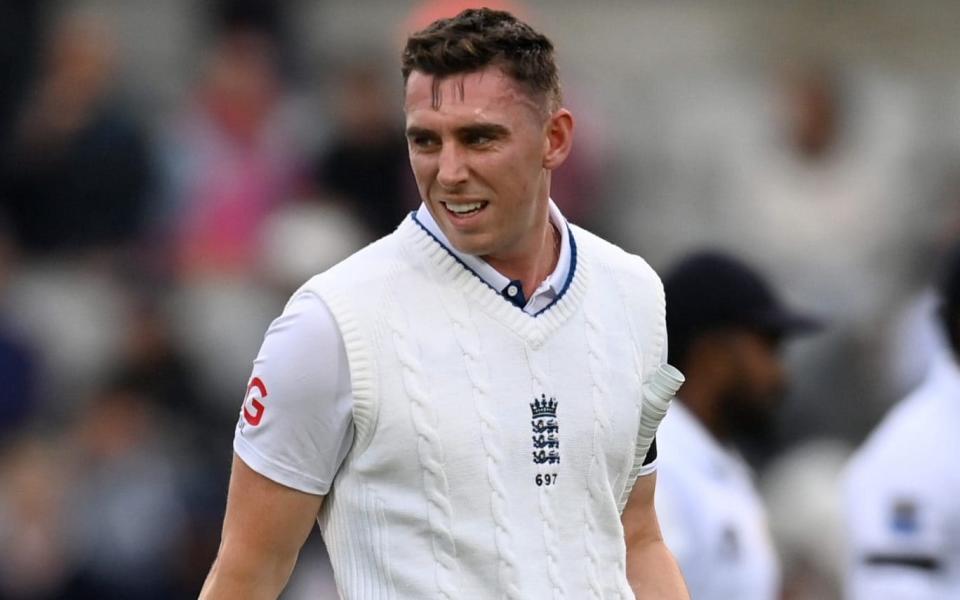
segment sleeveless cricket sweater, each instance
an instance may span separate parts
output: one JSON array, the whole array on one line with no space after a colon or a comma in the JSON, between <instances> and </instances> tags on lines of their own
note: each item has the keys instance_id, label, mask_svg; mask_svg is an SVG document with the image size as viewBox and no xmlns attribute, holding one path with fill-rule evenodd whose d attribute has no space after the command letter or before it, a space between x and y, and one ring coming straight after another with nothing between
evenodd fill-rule
<instances>
[{"instance_id":1,"label":"sleeveless cricket sweater","mask_svg":"<svg viewBox=\"0 0 960 600\"><path fill-rule=\"evenodd\" d=\"M527 315L472 273L412 218L407 218L394 232L304 284L326 302L340 329L348 355L354 398L355 440L326 497L319 521L343 599L633 598L625 577L625 547L618 506L633 464L643 379L658 367L666 335L663 291L659 279L644 261L573 225L574 257L571 276L560 298L536 316Z\"/></svg>"}]
</instances>

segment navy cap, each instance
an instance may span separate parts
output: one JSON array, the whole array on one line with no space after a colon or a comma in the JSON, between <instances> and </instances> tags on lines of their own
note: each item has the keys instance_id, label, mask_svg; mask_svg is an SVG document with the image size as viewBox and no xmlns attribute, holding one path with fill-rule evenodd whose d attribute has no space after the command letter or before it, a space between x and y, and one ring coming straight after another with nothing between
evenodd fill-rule
<instances>
[{"instance_id":1,"label":"navy cap","mask_svg":"<svg viewBox=\"0 0 960 600\"><path fill-rule=\"evenodd\" d=\"M679 262L664 279L667 307L667 323L671 347L676 340L684 346L702 333L725 328L748 328L780 336L796 335L816 331L822 326L817 319L787 307L760 274L735 258L718 252L704 251L689 256Z\"/></svg>"}]
</instances>

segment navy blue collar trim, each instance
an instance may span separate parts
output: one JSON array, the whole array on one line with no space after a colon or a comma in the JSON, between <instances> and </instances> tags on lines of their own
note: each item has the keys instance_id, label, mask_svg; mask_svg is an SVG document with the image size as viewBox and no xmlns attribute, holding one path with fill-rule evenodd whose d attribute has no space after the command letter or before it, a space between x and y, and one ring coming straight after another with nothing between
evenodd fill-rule
<instances>
[{"instance_id":1,"label":"navy blue collar trim","mask_svg":"<svg viewBox=\"0 0 960 600\"><path fill-rule=\"evenodd\" d=\"M461 265L489 288L495 292L510 304L516 307L526 314L522 306L518 306L509 299L504 296L501 290L497 290L475 271L465 263L444 244L417 219L416 215L416 211L411 211L410 216L412 220L454 259ZM552 307L564 296L572 282L576 271L577 261L577 249L575 240L569 225L567 225L568 237L570 241L571 255L571 263L568 275L562 288L556 298L545 307L536 313L528 316L536 317L548 310Z\"/></svg>"}]
</instances>

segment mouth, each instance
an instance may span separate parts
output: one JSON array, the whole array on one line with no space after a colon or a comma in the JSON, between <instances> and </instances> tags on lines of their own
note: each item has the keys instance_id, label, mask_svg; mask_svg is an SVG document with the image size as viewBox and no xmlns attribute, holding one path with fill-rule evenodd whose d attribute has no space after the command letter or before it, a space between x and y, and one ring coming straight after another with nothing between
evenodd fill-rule
<instances>
[{"instance_id":1,"label":"mouth","mask_svg":"<svg viewBox=\"0 0 960 600\"><path fill-rule=\"evenodd\" d=\"M448 212L457 217L466 217L471 216L480 212L488 205L488 201L458 202L451 202L441 202Z\"/></svg>"}]
</instances>

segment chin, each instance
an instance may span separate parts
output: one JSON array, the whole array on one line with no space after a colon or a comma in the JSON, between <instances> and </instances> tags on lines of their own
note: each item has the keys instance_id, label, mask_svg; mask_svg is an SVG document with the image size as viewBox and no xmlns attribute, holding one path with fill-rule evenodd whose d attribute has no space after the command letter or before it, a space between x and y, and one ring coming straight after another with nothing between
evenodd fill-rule
<instances>
[{"instance_id":1,"label":"chin","mask_svg":"<svg viewBox=\"0 0 960 600\"><path fill-rule=\"evenodd\" d=\"M484 256L490 253L487 245L473 240L466 239L462 236L447 237L453 247L462 253L474 256Z\"/></svg>"}]
</instances>

